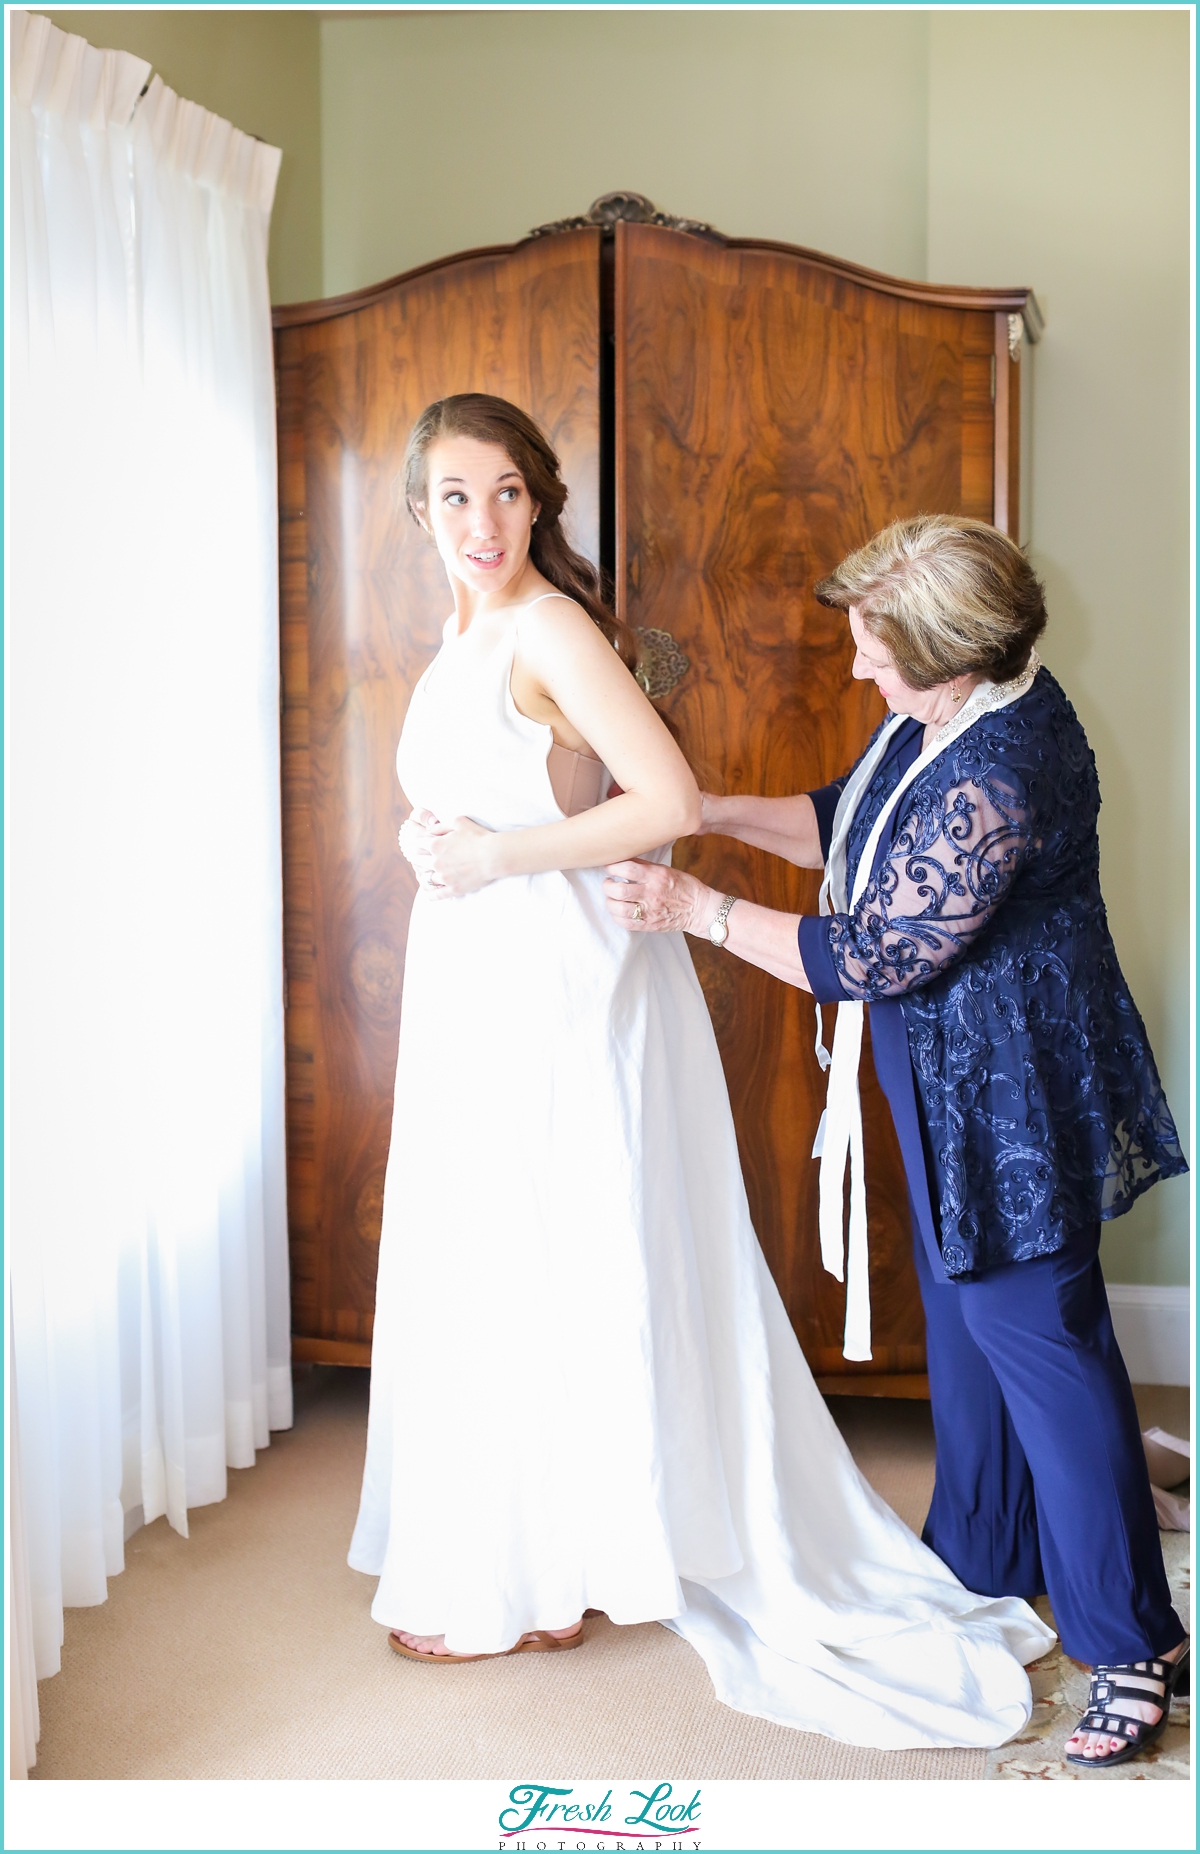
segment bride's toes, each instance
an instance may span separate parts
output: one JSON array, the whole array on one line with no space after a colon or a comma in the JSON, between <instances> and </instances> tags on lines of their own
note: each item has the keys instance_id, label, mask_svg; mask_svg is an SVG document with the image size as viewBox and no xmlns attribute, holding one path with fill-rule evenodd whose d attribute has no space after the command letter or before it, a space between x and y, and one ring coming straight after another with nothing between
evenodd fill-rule
<instances>
[{"instance_id":1,"label":"bride's toes","mask_svg":"<svg viewBox=\"0 0 1200 1854\"><path fill-rule=\"evenodd\" d=\"M418 1653L433 1654L443 1653L445 1649L444 1636L440 1635L431 1637L414 1634L401 1630L394 1630L395 1635L405 1646Z\"/></svg>"}]
</instances>

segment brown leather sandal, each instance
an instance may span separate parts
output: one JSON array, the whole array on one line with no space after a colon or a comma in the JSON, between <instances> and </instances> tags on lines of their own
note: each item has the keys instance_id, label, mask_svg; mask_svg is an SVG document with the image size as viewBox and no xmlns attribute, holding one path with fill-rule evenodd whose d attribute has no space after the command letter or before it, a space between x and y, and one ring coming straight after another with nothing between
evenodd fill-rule
<instances>
[{"instance_id":1,"label":"brown leather sandal","mask_svg":"<svg viewBox=\"0 0 1200 1854\"><path fill-rule=\"evenodd\" d=\"M508 1650L481 1654L432 1653L413 1649L403 1642L395 1631L389 1631L388 1639L390 1647L403 1657L427 1664L473 1662L525 1653L557 1652L576 1648L583 1642L582 1624L574 1634L560 1639L544 1629L529 1632L529 1639L523 1639Z\"/></svg>"}]
</instances>

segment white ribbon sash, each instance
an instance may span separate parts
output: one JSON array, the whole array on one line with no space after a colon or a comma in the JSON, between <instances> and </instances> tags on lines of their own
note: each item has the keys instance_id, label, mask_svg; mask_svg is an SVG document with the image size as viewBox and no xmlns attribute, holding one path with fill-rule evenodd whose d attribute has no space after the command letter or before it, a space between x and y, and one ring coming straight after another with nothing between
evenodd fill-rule
<instances>
[{"instance_id":1,"label":"white ribbon sash","mask_svg":"<svg viewBox=\"0 0 1200 1854\"><path fill-rule=\"evenodd\" d=\"M828 1070L827 1098L812 1153L820 1160L818 1224L823 1267L847 1286L843 1357L860 1363L872 1358L866 1206L861 1106L859 1084L864 1004L855 1000L838 1003L832 1058L824 1045L821 1007L816 1005L816 1055L821 1068ZM904 775L877 816L857 863L852 890L847 894L847 841L859 804L905 715L893 716L847 782L835 812L831 846L818 902L821 915L851 912L868 884L881 836L904 793L927 767L982 715L1013 703L1028 691L1041 664L1033 650L1025 671L1005 684L978 683L961 710L937 734ZM850 1201L848 1265L844 1273L844 1185L847 1157L850 1161Z\"/></svg>"}]
</instances>

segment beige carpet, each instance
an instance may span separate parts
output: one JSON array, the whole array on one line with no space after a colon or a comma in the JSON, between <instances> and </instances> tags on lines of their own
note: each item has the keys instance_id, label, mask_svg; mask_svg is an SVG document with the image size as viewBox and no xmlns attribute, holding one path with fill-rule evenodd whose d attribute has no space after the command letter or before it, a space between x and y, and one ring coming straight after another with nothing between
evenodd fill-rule
<instances>
[{"instance_id":1,"label":"beige carpet","mask_svg":"<svg viewBox=\"0 0 1200 1854\"><path fill-rule=\"evenodd\" d=\"M368 1610L375 1581L347 1569L345 1554L357 1500L365 1431L366 1373L310 1366L297 1371L297 1427L276 1437L254 1469L231 1473L227 1501L192 1512L187 1542L159 1521L134 1536L106 1605L67 1612L62 1673L39 1687L43 1731L33 1779L506 1778L534 1768L580 1779L606 1779L654 1767L691 1778L952 1779L1059 1774L1045 1769L992 1768L982 1751L887 1753L862 1750L746 1717L716 1703L703 1663L679 1638L655 1624L617 1629L602 1618L587 1622L588 1643L577 1653L440 1669L407 1664L392 1654ZM878 1399L832 1399L832 1407L865 1474L913 1527L921 1523L932 1484L932 1443L927 1405ZM1144 1418L1186 1434L1186 1393L1158 1393ZM1027 1763L1047 1763L1046 1747L1020 1746ZM1187 1774L1174 1746L1166 1775Z\"/></svg>"}]
</instances>

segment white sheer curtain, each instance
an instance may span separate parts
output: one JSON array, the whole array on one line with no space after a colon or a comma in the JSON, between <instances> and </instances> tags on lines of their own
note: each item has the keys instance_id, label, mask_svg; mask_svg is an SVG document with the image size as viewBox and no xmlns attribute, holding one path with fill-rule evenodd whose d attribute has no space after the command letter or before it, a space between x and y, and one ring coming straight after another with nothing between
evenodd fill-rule
<instances>
[{"instance_id":1,"label":"white sheer curtain","mask_svg":"<svg viewBox=\"0 0 1200 1854\"><path fill-rule=\"evenodd\" d=\"M39 16L10 12L9 621L9 1282L18 1446L10 1460L10 1502L29 1605L8 1639L29 1638L39 1679L58 1670L63 1606L101 1603L133 1528L162 1514L185 1535L188 1508L224 1498L227 1466L245 1467L291 1417L284 1167L275 423L266 246L279 153L175 95L129 54L98 51ZM10 1676L31 1757L27 1667Z\"/></svg>"}]
</instances>

